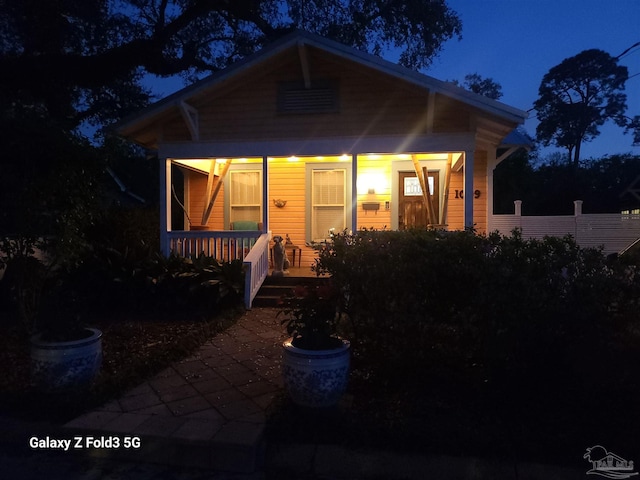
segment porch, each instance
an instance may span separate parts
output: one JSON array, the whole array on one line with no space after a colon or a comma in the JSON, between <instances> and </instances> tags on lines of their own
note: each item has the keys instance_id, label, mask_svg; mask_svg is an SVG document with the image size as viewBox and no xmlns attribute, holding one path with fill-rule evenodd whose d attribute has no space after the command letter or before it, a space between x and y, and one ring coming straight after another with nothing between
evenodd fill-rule
<instances>
[{"instance_id":1,"label":"porch","mask_svg":"<svg viewBox=\"0 0 640 480\"><path fill-rule=\"evenodd\" d=\"M251 309L255 298L272 268L271 250L272 244L271 240L272 236L271 232L229 230L221 231L192 230L194 231L176 231L166 232L167 255L172 252L184 257L203 255L210 256L222 262L229 262L235 260L242 261L245 274L245 289L244 304L247 309ZM307 261L304 265L299 261L303 251L299 249L297 253L297 263L292 262L291 251L287 251L292 263L288 270L290 278L306 278L315 277Z\"/></svg>"},{"instance_id":2,"label":"porch","mask_svg":"<svg viewBox=\"0 0 640 480\"><path fill-rule=\"evenodd\" d=\"M442 228L459 228L477 221L483 229L486 221L487 183L486 152L475 154L475 163L481 168L471 169L474 153L457 151L437 153L317 155L210 158L162 158L163 188L161 227L163 252L167 255L173 252L185 257L203 254L223 261L242 260L246 272L245 303L248 309L269 272L272 239L276 234L286 239L291 267L308 276L315 257L312 243L326 241L332 231L351 231L363 228L400 229L438 224ZM237 230L239 224L253 224L253 230ZM463 198L464 186L478 194Z\"/></svg>"}]
</instances>

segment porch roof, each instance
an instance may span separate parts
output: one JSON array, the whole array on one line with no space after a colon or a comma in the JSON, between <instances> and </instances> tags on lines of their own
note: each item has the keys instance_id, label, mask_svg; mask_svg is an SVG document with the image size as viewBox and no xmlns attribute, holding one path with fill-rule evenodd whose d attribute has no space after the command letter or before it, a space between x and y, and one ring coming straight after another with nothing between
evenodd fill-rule
<instances>
[{"instance_id":1,"label":"porch roof","mask_svg":"<svg viewBox=\"0 0 640 480\"><path fill-rule=\"evenodd\" d=\"M500 146L500 148L519 147L530 149L534 144L533 139L525 132L517 128L513 130L505 137Z\"/></svg>"},{"instance_id":2,"label":"porch roof","mask_svg":"<svg viewBox=\"0 0 640 480\"><path fill-rule=\"evenodd\" d=\"M207 94L207 92L245 72L267 64L277 56L290 49L299 49L305 46L314 47L343 59L374 69L395 78L415 85L428 91L442 95L461 102L502 121L516 125L522 124L527 117L527 113L521 110L466 90L451 83L442 81L332 40L308 32L297 30L285 36L261 50L210 76L158 101L142 111L124 120L117 128L117 133L147 146L157 146L157 132L143 132L150 127L184 108L190 101Z\"/></svg>"}]
</instances>

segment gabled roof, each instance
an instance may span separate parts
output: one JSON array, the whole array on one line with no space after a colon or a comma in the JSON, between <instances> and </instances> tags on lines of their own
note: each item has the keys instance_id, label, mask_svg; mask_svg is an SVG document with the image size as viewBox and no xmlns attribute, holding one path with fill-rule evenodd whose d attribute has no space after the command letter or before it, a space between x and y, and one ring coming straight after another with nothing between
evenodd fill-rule
<instances>
[{"instance_id":1,"label":"gabled roof","mask_svg":"<svg viewBox=\"0 0 640 480\"><path fill-rule=\"evenodd\" d=\"M379 57L312 33L296 30L253 54L183 89L178 91L151 105L141 112L123 120L116 130L121 134L126 135L132 131L151 123L167 110L175 107L214 86L242 72L267 62L286 50L303 46L311 46L356 63L379 71L423 88L467 104L487 113L517 124L522 124L527 117L527 113L521 110L466 90L451 83L442 81L383 59Z\"/></svg>"},{"instance_id":2,"label":"gabled roof","mask_svg":"<svg viewBox=\"0 0 640 480\"><path fill-rule=\"evenodd\" d=\"M513 130L505 137L500 146L500 148L507 148L515 146L524 147L528 149L532 148L535 142L526 132L518 128Z\"/></svg>"}]
</instances>

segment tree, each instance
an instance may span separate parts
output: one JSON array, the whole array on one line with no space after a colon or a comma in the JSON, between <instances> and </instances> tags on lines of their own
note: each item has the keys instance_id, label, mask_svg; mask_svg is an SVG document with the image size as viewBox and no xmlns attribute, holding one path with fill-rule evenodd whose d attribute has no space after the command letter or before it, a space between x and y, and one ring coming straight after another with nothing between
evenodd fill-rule
<instances>
[{"instance_id":1,"label":"tree","mask_svg":"<svg viewBox=\"0 0 640 480\"><path fill-rule=\"evenodd\" d=\"M465 75L462 87L472 92L498 101L503 95L502 90L502 86L491 78L483 78L477 73ZM453 84L460 85L458 81L454 79Z\"/></svg>"},{"instance_id":2,"label":"tree","mask_svg":"<svg viewBox=\"0 0 640 480\"><path fill-rule=\"evenodd\" d=\"M103 165L95 147L80 135L67 131L49 118L42 118L36 111L29 115L0 116L0 129L3 135L2 175L0 175L0 234L20 233L24 235L36 236L56 234L62 245L70 249L77 248L84 228L93 221L99 207L100 189L96 179Z\"/></svg>"},{"instance_id":3,"label":"tree","mask_svg":"<svg viewBox=\"0 0 640 480\"><path fill-rule=\"evenodd\" d=\"M514 214L514 200L522 200L526 208L529 209L532 193L536 193L535 176L530 157L530 153L523 149L519 149L497 165L493 173L494 183L494 202L493 209L495 214Z\"/></svg>"},{"instance_id":4,"label":"tree","mask_svg":"<svg viewBox=\"0 0 640 480\"><path fill-rule=\"evenodd\" d=\"M640 116L634 116L629 122L626 129L625 133L632 132L633 136L633 145L640 145Z\"/></svg>"},{"instance_id":5,"label":"tree","mask_svg":"<svg viewBox=\"0 0 640 480\"><path fill-rule=\"evenodd\" d=\"M550 70L543 78L539 88L539 97L534 104L539 124L536 131L538 139L545 145L553 144L568 150L570 161L577 167L580 157L580 149L582 142L592 140L600 134L598 127L610 119L623 128L628 123L624 115L626 108L626 96L623 92L628 75L627 67L618 65L618 59L601 50L592 49L584 51L573 57L568 58Z\"/></svg>"},{"instance_id":6,"label":"tree","mask_svg":"<svg viewBox=\"0 0 640 480\"><path fill-rule=\"evenodd\" d=\"M100 150L78 134L78 127L88 122L96 126L106 126L147 105L151 99L150 92L140 85L144 75L168 76L181 75L190 80L223 68L297 28L305 29L377 54L393 46L401 49L400 62L409 67L422 68L438 53L446 40L460 35L461 23L457 15L441 0L278 0L0 0L0 115L3 139L2 174L0 178L0 228L5 234L29 230L38 234L56 232L60 238L71 237L93 221L94 205L99 205L97 184L103 176L106 161L113 167L122 151L105 140ZM121 162L130 167L132 162Z\"/></svg>"},{"instance_id":7,"label":"tree","mask_svg":"<svg viewBox=\"0 0 640 480\"><path fill-rule=\"evenodd\" d=\"M574 211L573 200L583 200L583 213L599 214L604 213L618 213L625 209L634 209L640 207L640 157L629 154L620 154L582 161L576 169L565 161L565 156L558 152L554 152L536 161L524 151L518 151L498 165L494 172L494 213L512 214L514 210L513 200L523 200L522 208L525 215L572 215ZM567 188L570 183L574 188Z\"/></svg>"},{"instance_id":8,"label":"tree","mask_svg":"<svg viewBox=\"0 0 640 480\"><path fill-rule=\"evenodd\" d=\"M460 35L461 23L457 15L441 0L389 0L382 2L375 0L81 0L0 0L0 71L4 72L0 84L5 106L14 102L39 108L72 127L86 120L104 122L138 109L149 100L149 93L140 87L139 80L145 74L168 76L180 74L192 77L220 69L296 28L303 28L377 54L393 46L401 49L400 63L413 68L421 68L429 64L447 39Z\"/></svg>"}]
</instances>

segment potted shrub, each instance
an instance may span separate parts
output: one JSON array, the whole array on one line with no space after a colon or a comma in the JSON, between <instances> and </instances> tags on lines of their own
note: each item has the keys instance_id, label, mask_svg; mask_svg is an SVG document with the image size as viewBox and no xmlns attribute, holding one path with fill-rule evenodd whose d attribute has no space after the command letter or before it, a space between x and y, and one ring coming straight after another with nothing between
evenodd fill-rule
<instances>
[{"instance_id":1,"label":"potted shrub","mask_svg":"<svg viewBox=\"0 0 640 480\"><path fill-rule=\"evenodd\" d=\"M293 401L298 405L310 407L328 407L336 404L346 389L349 374L350 354L350 342L338 336L338 328L341 318L341 312L338 307L340 295L331 284L314 286L300 286L295 288L292 293L283 297L278 315L284 315L284 323L290 336L283 344L283 375L285 387Z\"/></svg>"},{"instance_id":2,"label":"potted shrub","mask_svg":"<svg viewBox=\"0 0 640 480\"><path fill-rule=\"evenodd\" d=\"M0 263L0 269L5 269L5 281L10 284L9 289L17 307L19 318L30 341L31 367L31 382L36 389L44 391L57 391L72 388L84 388L89 386L99 371L102 361L102 332L94 328L85 327L81 321L80 303L69 273L55 263L41 260L35 253L36 241L20 239L18 240L5 240L2 246L3 257Z\"/></svg>"},{"instance_id":3,"label":"potted shrub","mask_svg":"<svg viewBox=\"0 0 640 480\"><path fill-rule=\"evenodd\" d=\"M85 388L91 385L99 372L102 362L102 332L95 328L84 326L77 294L65 280L55 277L50 280L53 284L45 291L37 314L36 325L37 329L31 337L31 380L34 387L39 390L52 391L71 388Z\"/></svg>"}]
</instances>

